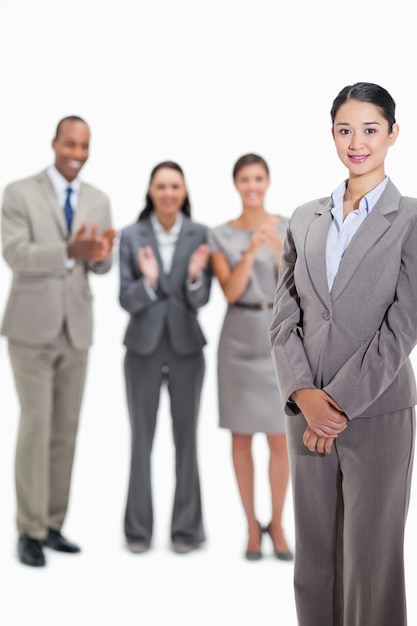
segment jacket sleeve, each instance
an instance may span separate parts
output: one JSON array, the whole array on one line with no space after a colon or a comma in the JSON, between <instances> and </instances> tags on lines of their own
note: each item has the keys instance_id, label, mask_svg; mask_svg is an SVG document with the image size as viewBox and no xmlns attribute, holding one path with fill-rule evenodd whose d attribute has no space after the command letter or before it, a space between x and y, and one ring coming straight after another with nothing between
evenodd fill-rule
<instances>
[{"instance_id":1,"label":"jacket sleeve","mask_svg":"<svg viewBox=\"0 0 417 626\"><path fill-rule=\"evenodd\" d=\"M296 249L289 224L283 248L278 282L273 311L273 319L270 330L271 350L281 396L287 414L298 414L299 410L296 404L289 400L291 395L295 390L303 388L314 388L313 375L303 345L302 316L299 299L295 285L294 276L294 268L297 257Z\"/></svg>"},{"instance_id":2,"label":"jacket sleeve","mask_svg":"<svg viewBox=\"0 0 417 626\"><path fill-rule=\"evenodd\" d=\"M324 390L337 401L350 419L362 414L393 382L417 343L417 282L416 278L417 260L417 224L415 224L403 247L400 268L394 301L387 311L381 326L371 339L353 354L340 369Z\"/></svg>"}]
</instances>

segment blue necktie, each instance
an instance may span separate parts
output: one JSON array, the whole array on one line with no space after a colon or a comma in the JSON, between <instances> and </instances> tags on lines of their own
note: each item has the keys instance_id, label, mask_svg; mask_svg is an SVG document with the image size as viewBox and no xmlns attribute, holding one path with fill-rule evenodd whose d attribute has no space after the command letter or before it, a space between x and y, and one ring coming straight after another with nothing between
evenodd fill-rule
<instances>
[{"instance_id":1,"label":"blue necktie","mask_svg":"<svg viewBox=\"0 0 417 626\"><path fill-rule=\"evenodd\" d=\"M65 202L64 207L64 211L66 219L68 230L70 233L71 231L72 222L73 216L73 208L71 204L70 197L73 191L74 190L70 187L69 186L66 190L66 194L67 193Z\"/></svg>"}]
</instances>

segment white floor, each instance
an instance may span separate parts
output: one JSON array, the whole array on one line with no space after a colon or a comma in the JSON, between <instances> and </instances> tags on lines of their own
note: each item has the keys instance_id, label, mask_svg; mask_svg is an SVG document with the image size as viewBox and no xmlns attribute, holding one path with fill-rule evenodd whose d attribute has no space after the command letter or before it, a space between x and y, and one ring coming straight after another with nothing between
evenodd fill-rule
<instances>
[{"instance_id":1,"label":"white floor","mask_svg":"<svg viewBox=\"0 0 417 626\"><path fill-rule=\"evenodd\" d=\"M199 443L203 499L208 540L203 550L184 556L172 554L169 543L169 522L173 489L173 454L167 397L162 395L153 459L154 480L155 532L153 549L145 555L135 556L126 551L123 540L122 523L127 481L129 446L129 434L122 373L123 348L121 344L126 318L117 303L117 274L113 269L109 276L94 278L96 322L95 344L92 350L75 463L70 508L64 531L70 539L80 543L83 550L78 556L47 552L48 566L39 570L22 566L16 559L15 550L13 462L18 410L4 338L0 343L0 382L3 410L0 425L0 491L3 505L0 520L0 577L1 583L0 626L134 626L231 626L257 624L264 626L296 626L292 584L293 566L273 559L271 543L265 539L263 561L248 564L242 557L246 539L245 526L231 464L229 433L217 428L215 352L224 305L216 285L211 301L199 315L210 343L206 348L207 372L200 418ZM406 535L409 625L417 624L417 599L412 582L416 579L415 538L417 497L413 494ZM257 470L257 501L261 523L269 522L270 505L267 484L267 457L264 437L257 435L254 447ZM289 541L293 546L293 521L289 491L284 520Z\"/></svg>"}]
</instances>

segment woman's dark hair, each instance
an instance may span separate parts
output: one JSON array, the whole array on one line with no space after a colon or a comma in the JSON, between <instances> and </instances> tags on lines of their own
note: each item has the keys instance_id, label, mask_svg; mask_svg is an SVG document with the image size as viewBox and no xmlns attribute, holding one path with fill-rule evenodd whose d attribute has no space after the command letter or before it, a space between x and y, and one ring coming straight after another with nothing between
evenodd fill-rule
<instances>
[{"instance_id":1,"label":"woman's dark hair","mask_svg":"<svg viewBox=\"0 0 417 626\"><path fill-rule=\"evenodd\" d=\"M184 174L182 168L176 163L172 161L165 161L158 164L152 169L148 186L148 190L146 196L146 203L144 208L139 215L138 221L142 220L146 218L153 212L154 208L153 202L150 196L149 192L149 188L156 173L161 169L171 169L177 171L182 177L184 180ZM187 195L181 208L181 212L185 214L186 216L191 217L191 206L187 191Z\"/></svg>"},{"instance_id":2,"label":"woman's dark hair","mask_svg":"<svg viewBox=\"0 0 417 626\"><path fill-rule=\"evenodd\" d=\"M333 124L339 108L349 100L355 100L370 103L376 106L380 109L381 113L388 123L390 133L392 132L393 124L395 124L395 102L387 90L377 84L365 82L359 82L352 85L344 87L337 96L334 101L330 113Z\"/></svg>"},{"instance_id":3,"label":"woman's dark hair","mask_svg":"<svg viewBox=\"0 0 417 626\"><path fill-rule=\"evenodd\" d=\"M249 153L242 156L237 160L233 168L233 180L235 180L239 171L244 167L248 165L257 164L261 164L264 168L269 178L269 168L264 158L258 155L253 153Z\"/></svg>"}]
</instances>

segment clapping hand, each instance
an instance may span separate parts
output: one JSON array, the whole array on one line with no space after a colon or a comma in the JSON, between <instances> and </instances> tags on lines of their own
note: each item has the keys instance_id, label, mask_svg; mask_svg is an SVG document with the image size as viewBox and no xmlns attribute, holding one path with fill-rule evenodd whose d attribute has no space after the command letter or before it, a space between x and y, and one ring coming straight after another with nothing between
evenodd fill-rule
<instances>
[{"instance_id":1,"label":"clapping hand","mask_svg":"<svg viewBox=\"0 0 417 626\"><path fill-rule=\"evenodd\" d=\"M277 230L275 223L271 222L267 222L260 227L260 229L264 235L265 239L265 245L272 249L278 258L281 256L283 243L281 238Z\"/></svg>"},{"instance_id":2,"label":"clapping hand","mask_svg":"<svg viewBox=\"0 0 417 626\"><path fill-rule=\"evenodd\" d=\"M101 235L97 234L97 224L93 222L89 236L87 233L87 224L83 222L74 239L68 246L67 250L69 259L78 259L95 263L99 263L105 260L110 254L114 241L117 232L110 228Z\"/></svg>"},{"instance_id":3,"label":"clapping hand","mask_svg":"<svg viewBox=\"0 0 417 626\"><path fill-rule=\"evenodd\" d=\"M138 249L138 262L139 268L145 278L151 287L155 286L158 280L159 274L159 268L158 263L151 246L147 246Z\"/></svg>"},{"instance_id":4,"label":"clapping hand","mask_svg":"<svg viewBox=\"0 0 417 626\"><path fill-rule=\"evenodd\" d=\"M203 271L207 264L210 256L210 252L209 247L205 244L201 244L193 253L190 258L188 266L188 276L191 282L195 282L202 271Z\"/></svg>"}]
</instances>

